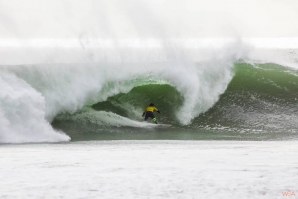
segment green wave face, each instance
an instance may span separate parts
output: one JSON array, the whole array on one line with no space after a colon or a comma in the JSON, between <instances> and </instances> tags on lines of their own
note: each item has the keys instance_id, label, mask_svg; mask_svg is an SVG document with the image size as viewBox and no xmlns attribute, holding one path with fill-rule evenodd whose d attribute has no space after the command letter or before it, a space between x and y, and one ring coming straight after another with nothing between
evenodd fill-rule
<instances>
[{"instance_id":1,"label":"green wave face","mask_svg":"<svg viewBox=\"0 0 298 199\"><path fill-rule=\"evenodd\" d=\"M81 112L76 114L75 120L70 116L61 115L57 117L53 124L58 128L69 130L69 126L74 129L78 129L78 126L74 127L73 125L79 125L79 131L102 133L106 135L105 139L115 132L134 132L134 135L128 134L117 134L112 139L138 139L140 135L139 132L151 132L147 127L130 125L125 128L125 119L136 121L142 121L142 112L147 105L152 102L160 109L161 113L156 115L160 123L172 124L171 128L165 128L161 131L170 133L163 133L165 139L204 139L206 135L204 132L213 132L206 137L214 139L218 137L217 133L228 136L232 133L232 137L245 134L256 134L269 133L270 138L275 136L284 134L291 135L298 129L297 105L298 99L298 75L297 71L273 64L262 64L254 65L243 63L237 63L234 68L235 75L225 92L220 97L217 103L206 112L197 117L188 125L184 126L178 122L179 110L184 101L182 96L172 85L149 83L150 84L135 87L127 93L123 93L110 97L105 101L94 104L84 112L90 113L87 120L81 118L87 117ZM122 120L121 125L111 125L113 120ZM110 118L108 122L93 122L102 118ZM147 139L161 138L155 134ZM139 139L146 139L147 134ZM190 137L186 132L192 132ZM98 116L99 113L108 115ZM181 132L176 134L172 132ZM179 135L177 138L173 135ZM90 119L98 117L94 120Z\"/></svg>"},{"instance_id":2,"label":"green wave face","mask_svg":"<svg viewBox=\"0 0 298 199\"><path fill-rule=\"evenodd\" d=\"M297 72L274 64L265 64L253 66L249 64L235 64L235 75L233 79L230 83L225 93L221 96L219 101L208 111L195 119L192 126L209 125L213 127L218 126L222 126L237 129L257 130L278 131L290 131L296 129L298 126L295 121L297 121L298 79Z\"/></svg>"}]
</instances>

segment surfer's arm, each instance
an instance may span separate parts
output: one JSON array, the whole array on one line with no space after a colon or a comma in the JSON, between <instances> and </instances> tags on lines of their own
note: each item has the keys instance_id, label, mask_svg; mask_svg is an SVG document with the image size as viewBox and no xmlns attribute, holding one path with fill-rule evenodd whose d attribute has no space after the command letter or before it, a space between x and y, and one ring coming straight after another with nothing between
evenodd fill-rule
<instances>
[{"instance_id":1,"label":"surfer's arm","mask_svg":"<svg viewBox=\"0 0 298 199\"><path fill-rule=\"evenodd\" d=\"M155 106L155 110L157 113L161 113L160 112Z\"/></svg>"},{"instance_id":2,"label":"surfer's arm","mask_svg":"<svg viewBox=\"0 0 298 199\"><path fill-rule=\"evenodd\" d=\"M145 115L145 112L143 112L142 117L146 116Z\"/></svg>"}]
</instances>

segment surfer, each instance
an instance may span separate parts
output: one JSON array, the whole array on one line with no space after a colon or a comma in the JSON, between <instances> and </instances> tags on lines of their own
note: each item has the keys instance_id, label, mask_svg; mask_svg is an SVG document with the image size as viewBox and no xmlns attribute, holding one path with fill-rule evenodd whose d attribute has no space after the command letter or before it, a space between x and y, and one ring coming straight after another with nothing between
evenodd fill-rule
<instances>
[{"instance_id":1,"label":"surfer","mask_svg":"<svg viewBox=\"0 0 298 199\"><path fill-rule=\"evenodd\" d=\"M160 113L160 112L153 103L150 103L149 105L145 110L142 115L143 118L145 116L144 120L147 121L148 118L151 118L153 122L157 124L157 122L156 118L153 113L156 112Z\"/></svg>"}]
</instances>

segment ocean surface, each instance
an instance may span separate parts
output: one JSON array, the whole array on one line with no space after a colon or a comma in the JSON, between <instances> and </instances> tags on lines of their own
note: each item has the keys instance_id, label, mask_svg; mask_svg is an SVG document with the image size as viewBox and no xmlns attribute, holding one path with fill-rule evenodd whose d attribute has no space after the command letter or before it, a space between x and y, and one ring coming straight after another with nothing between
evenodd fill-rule
<instances>
[{"instance_id":1,"label":"ocean surface","mask_svg":"<svg viewBox=\"0 0 298 199\"><path fill-rule=\"evenodd\" d=\"M67 144L29 144L0 146L1 164L0 176L4 179L0 181L1 191L0 198L77 198L154 198L158 199L169 198L234 198L251 199L249 198L268 199L297 198L298 165L297 155L298 149L297 141L268 141L264 142L244 141L144 141L99 141L71 142Z\"/></svg>"}]
</instances>

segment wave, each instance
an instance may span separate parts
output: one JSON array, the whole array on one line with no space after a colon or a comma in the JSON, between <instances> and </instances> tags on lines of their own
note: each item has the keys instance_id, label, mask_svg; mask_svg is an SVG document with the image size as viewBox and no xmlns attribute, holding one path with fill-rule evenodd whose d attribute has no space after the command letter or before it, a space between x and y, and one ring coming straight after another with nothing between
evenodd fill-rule
<instances>
[{"instance_id":1,"label":"wave","mask_svg":"<svg viewBox=\"0 0 298 199\"><path fill-rule=\"evenodd\" d=\"M297 92L298 84L298 76L297 70L274 64L252 64L243 63L235 65L235 75L224 94L221 96L219 101L210 109L195 120L193 124L195 126L203 125L214 126L222 126L232 128L252 130L259 130L279 132L296 132L297 126L297 104L298 96Z\"/></svg>"},{"instance_id":2,"label":"wave","mask_svg":"<svg viewBox=\"0 0 298 199\"><path fill-rule=\"evenodd\" d=\"M296 128L296 104L297 73L294 69L272 64L261 64L235 63L242 55L230 47L217 51L213 50L198 57L197 53L174 51L167 51L165 58L161 60L147 60L142 57L131 62L118 60L83 64L45 64L6 66L1 66L0 81L1 88L0 97L1 106L0 113L1 143L35 142L50 142L69 141L70 137L57 129L56 122L62 123L70 120L74 123L91 123L97 128L115 127L124 126L139 128L146 128L151 125L142 123L141 113L146 105L151 102L156 103L162 112L159 118L160 122L170 124L177 128L210 128L226 127L232 129L244 128L251 129L282 129L286 126L288 130ZM60 129L68 133L67 128Z\"/></svg>"},{"instance_id":3,"label":"wave","mask_svg":"<svg viewBox=\"0 0 298 199\"><path fill-rule=\"evenodd\" d=\"M274 64L259 64L237 63L234 66L234 77L229 83L224 93L219 96L219 100L209 109L195 117L190 123L184 124L180 122L180 111L185 99L183 94L179 92L176 87L166 83L149 83L132 88L129 92L117 94L108 98L104 101L99 102L89 106L90 108L79 114L70 115L68 114L60 116L58 120L63 121L66 117L76 121L84 120L84 123L93 124L97 124L96 128L106 126L105 118L102 114L109 114L110 111L122 118L113 117L113 122L107 126L122 126L141 127L137 124L132 124L129 122L123 122L122 117L131 119L134 121L142 121L141 114L143 110L150 102L154 102L162 112L162 115L157 115L161 123L165 123L170 124L175 127L189 129L206 128L230 130L239 132L248 131L258 132L263 131L291 131L295 132L298 126L296 123L297 119L297 104L298 96L296 91L298 86L298 75L297 71L289 68ZM94 116L99 113L102 117Z\"/></svg>"},{"instance_id":4,"label":"wave","mask_svg":"<svg viewBox=\"0 0 298 199\"><path fill-rule=\"evenodd\" d=\"M0 122L0 126L6 122L10 123L9 128L13 129L16 126L22 126L24 130L17 131L22 137L26 137L26 141L39 142L41 139L36 139L34 135L42 135L41 130L33 127L25 120L29 118L39 118L39 120L34 122L38 125L48 126L48 131L52 131L54 139L48 141L66 141L70 138L65 135L62 136L49 125L58 114L67 113L72 114L87 106L105 101L110 97L114 96L120 93L127 93L136 87L151 84L165 84L170 85L176 89L183 98L177 112L179 115L178 120L180 124L184 125L188 124L201 113L211 108L218 99L220 94L223 93L232 77L232 65L233 61L229 60L225 57L221 59L211 59L207 62L199 64L195 64L187 59L178 58L174 55L175 59L161 62L150 61L148 62L106 62L90 64L47 64L8 66L1 66L2 82L1 88L13 84L13 81L18 81L18 88L12 92L8 90L2 90L1 102L3 107L6 100L7 96L17 96L21 93L26 93L27 101L22 104L17 97L10 100L10 106L1 110L3 118ZM5 139L0 142L23 142L23 139L18 140L18 136L12 138L8 130L2 129ZM15 104L20 104L18 108L20 112L27 113L23 115L18 114L8 117L14 110ZM27 109L30 104L35 107L32 109ZM9 76L14 78L3 78Z\"/></svg>"}]
</instances>

